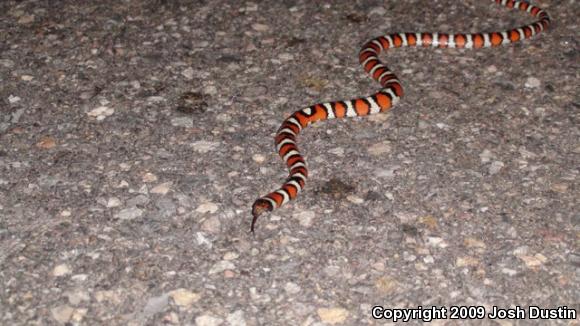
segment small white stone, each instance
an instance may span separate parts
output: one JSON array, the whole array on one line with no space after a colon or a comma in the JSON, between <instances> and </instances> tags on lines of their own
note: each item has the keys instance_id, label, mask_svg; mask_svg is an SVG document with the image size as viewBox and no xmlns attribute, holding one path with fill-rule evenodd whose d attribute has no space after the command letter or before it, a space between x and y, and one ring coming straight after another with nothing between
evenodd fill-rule
<instances>
[{"instance_id":1,"label":"small white stone","mask_svg":"<svg viewBox=\"0 0 580 326\"><path fill-rule=\"evenodd\" d=\"M196 208L196 212L201 213L215 213L219 208L217 204L210 202L206 202L204 203L203 203Z\"/></svg>"},{"instance_id":2,"label":"small white stone","mask_svg":"<svg viewBox=\"0 0 580 326\"><path fill-rule=\"evenodd\" d=\"M513 276L517 274L517 271L512 269L506 268L504 268L500 271L505 274L509 276Z\"/></svg>"},{"instance_id":3,"label":"small white stone","mask_svg":"<svg viewBox=\"0 0 580 326\"><path fill-rule=\"evenodd\" d=\"M13 61L9 59L0 59L0 65L6 68L10 68L14 67L14 61Z\"/></svg>"},{"instance_id":4,"label":"small white stone","mask_svg":"<svg viewBox=\"0 0 580 326\"><path fill-rule=\"evenodd\" d=\"M183 307L189 307L194 303L198 301L201 297L201 295L197 293L190 291L186 289L180 288L169 293L170 297L174 300L175 304L176 304Z\"/></svg>"},{"instance_id":5,"label":"small white stone","mask_svg":"<svg viewBox=\"0 0 580 326\"><path fill-rule=\"evenodd\" d=\"M481 153L479 155L480 159L482 163L486 163L490 161L493 156L493 154L487 149L486 149Z\"/></svg>"},{"instance_id":6,"label":"small white stone","mask_svg":"<svg viewBox=\"0 0 580 326\"><path fill-rule=\"evenodd\" d=\"M30 81L34 79L34 77L30 75L22 75L21 78L21 80L26 81Z\"/></svg>"},{"instance_id":7,"label":"small white stone","mask_svg":"<svg viewBox=\"0 0 580 326\"><path fill-rule=\"evenodd\" d=\"M223 261L218 262L212 266L209 272L210 276L212 274L220 273L226 270L233 270L236 268L233 262L225 260L221 260Z\"/></svg>"},{"instance_id":8,"label":"small white stone","mask_svg":"<svg viewBox=\"0 0 580 326\"><path fill-rule=\"evenodd\" d=\"M202 141L196 141L191 145L195 151L202 153L206 153L212 151L217 148L219 144L218 142Z\"/></svg>"},{"instance_id":9,"label":"small white stone","mask_svg":"<svg viewBox=\"0 0 580 326\"><path fill-rule=\"evenodd\" d=\"M184 69L181 73L186 79L191 80L194 78L194 71L191 67L187 67L189 68Z\"/></svg>"},{"instance_id":10,"label":"small white stone","mask_svg":"<svg viewBox=\"0 0 580 326\"><path fill-rule=\"evenodd\" d=\"M254 154L252 157L253 160L258 163L263 163L265 160L265 156L261 154Z\"/></svg>"},{"instance_id":11,"label":"small white stone","mask_svg":"<svg viewBox=\"0 0 580 326\"><path fill-rule=\"evenodd\" d=\"M355 204L360 204L364 203L364 199L354 195L348 195L347 198L347 200Z\"/></svg>"},{"instance_id":12,"label":"small white stone","mask_svg":"<svg viewBox=\"0 0 580 326\"><path fill-rule=\"evenodd\" d=\"M82 302L85 301L90 301L90 296L87 291L78 290L77 291L69 292L67 294L68 300L72 305L76 306Z\"/></svg>"},{"instance_id":13,"label":"small white stone","mask_svg":"<svg viewBox=\"0 0 580 326\"><path fill-rule=\"evenodd\" d=\"M213 85L209 85L205 87L204 88L203 93L210 95L214 95L218 93L217 88L217 87Z\"/></svg>"},{"instance_id":14,"label":"small white stone","mask_svg":"<svg viewBox=\"0 0 580 326\"><path fill-rule=\"evenodd\" d=\"M496 161L492 162L489 168L489 172L492 176L493 175L497 173L504 167L504 163L500 161Z\"/></svg>"},{"instance_id":15,"label":"small white stone","mask_svg":"<svg viewBox=\"0 0 580 326\"><path fill-rule=\"evenodd\" d=\"M375 15L383 17L387 12L387 11L384 7L380 6L376 7L375 7L370 10L369 15Z\"/></svg>"},{"instance_id":16,"label":"small white stone","mask_svg":"<svg viewBox=\"0 0 580 326\"><path fill-rule=\"evenodd\" d=\"M333 325L334 324L339 324L344 322L348 316L349 312L342 308L335 307L331 308L321 308L317 309L317 313L322 322Z\"/></svg>"},{"instance_id":17,"label":"small white stone","mask_svg":"<svg viewBox=\"0 0 580 326\"><path fill-rule=\"evenodd\" d=\"M438 237L428 237L427 239L427 243L431 246L436 247L445 248L449 245L443 240L445 239Z\"/></svg>"},{"instance_id":18,"label":"small white stone","mask_svg":"<svg viewBox=\"0 0 580 326\"><path fill-rule=\"evenodd\" d=\"M532 88L537 88L541 85L541 81L538 79L534 77L528 77L525 83L525 87Z\"/></svg>"},{"instance_id":19,"label":"small white stone","mask_svg":"<svg viewBox=\"0 0 580 326\"><path fill-rule=\"evenodd\" d=\"M164 195L168 193L169 192L171 188L172 182L166 182L158 185L151 189L151 193Z\"/></svg>"},{"instance_id":20,"label":"small white stone","mask_svg":"<svg viewBox=\"0 0 580 326\"><path fill-rule=\"evenodd\" d=\"M8 98L9 103L16 103L20 101L21 99L20 97L12 95L9 95Z\"/></svg>"},{"instance_id":21,"label":"small white stone","mask_svg":"<svg viewBox=\"0 0 580 326\"><path fill-rule=\"evenodd\" d=\"M256 30L254 31L263 32L269 30L269 26L264 24L257 23L253 23L255 24L252 24L252 29Z\"/></svg>"},{"instance_id":22,"label":"small white stone","mask_svg":"<svg viewBox=\"0 0 580 326\"><path fill-rule=\"evenodd\" d=\"M88 279L88 275L86 274L76 274L71 277L72 280L76 282L83 282L87 280Z\"/></svg>"},{"instance_id":23,"label":"small white stone","mask_svg":"<svg viewBox=\"0 0 580 326\"><path fill-rule=\"evenodd\" d=\"M111 197L107 200L106 207L108 208L112 208L117 207L121 205L121 202L119 198L115 197Z\"/></svg>"},{"instance_id":24,"label":"small white stone","mask_svg":"<svg viewBox=\"0 0 580 326\"><path fill-rule=\"evenodd\" d=\"M199 245L205 245L209 248L212 248L213 246L211 241L206 237L205 233L201 232L197 232L195 236L196 243Z\"/></svg>"},{"instance_id":25,"label":"small white stone","mask_svg":"<svg viewBox=\"0 0 580 326\"><path fill-rule=\"evenodd\" d=\"M291 282L287 282L284 287L284 289L287 293L292 294L296 294L300 292L301 290L300 286L299 286L295 283Z\"/></svg>"},{"instance_id":26,"label":"small white stone","mask_svg":"<svg viewBox=\"0 0 580 326\"><path fill-rule=\"evenodd\" d=\"M368 151L371 155L378 156L388 153L391 151L391 147L389 142L388 141L385 141L378 143L371 146L368 150Z\"/></svg>"},{"instance_id":27,"label":"small white stone","mask_svg":"<svg viewBox=\"0 0 580 326\"><path fill-rule=\"evenodd\" d=\"M142 174L142 181L147 183L157 181L158 179L158 177L154 174L150 172L149 172Z\"/></svg>"},{"instance_id":28,"label":"small white stone","mask_svg":"<svg viewBox=\"0 0 580 326\"><path fill-rule=\"evenodd\" d=\"M329 152L340 157L343 157L344 155L344 148L340 147L338 147L330 150Z\"/></svg>"},{"instance_id":29,"label":"small white stone","mask_svg":"<svg viewBox=\"0 0 580 326\"><path fill-rule=\"evenodd\" d=\"M310 227L312 224L312 222L315 217L315 213L312 211L301 211L296 213L295 214L294 212L293 217L299 220L300 225L306 227Z\"/></svg>"},{"instance_id":30,"label":"small white stone","mask_svg":"<svg viewBox=\"0 0 580 326\"><path fill-rule=\"evenodd\" d=\"M136 218L141 217L144 211L136 207L131 207L122 210L116 214L115 213L115 218L123 220L132 220Z\"/></svg>"},{"instance_id":31,"label":"small white stone","mask_svg":"<svg viewBox=\"0 0 580 326\"><path fill-rule=\"evenodd\" d=\"M60 264L60 265L55 266L52 273L55 277L58 277L70 274L71 272L71 271L68 265L64 264Z\"/></svg>"},{"instance_id":32,"label":"small white stone","mask_svg":"<svg viewBox=\"0 0 580 326\"><path fill-rule=\"evenodd\" d=\"M54 319L58 322L62 324L69 322L71 318L74 311L74 308L68 305L62 305L51 309L51 314Z\"/></svg>"},{"instance_id":33,"label":"small white stone","mask_svg":"<svg viewBox=\"0 0 580 326\"><path fill-rule=\"evenodd\" d=\"M194 124L193 119L189 116L184 116L182 117L176 117L171 119L170 121L172 126L179 127L189 128L193 128Z\"/></svg>"},{"instance_id":34,"label":"small white stone","mask_svg":"<svg viewBox=\"0 0 580 326\"><path fill-rule=\"evenodd\" d=\"M100 121L113 114L115 109L104 106L100 106L86 113L90 116L95 118L99 121Z\"/></svg>"},{"instance_id":35,"label":"small white stone","mask_svg":"<svg viewBox=\"0 0 580 326\"><path fill-rule=\"evenodd\" d=\"M244 317L244 313L242 310L238 310L228 315L226 319L228 326L246 326L246 322Z\"/></svg>"},{"instance_id":36,"label":"small white stone","mask_svg":"<svg viewBox=\"0 0 580 326\"><path fill-rule=\"evenodd\" d=\"M147 97L147 102L155 104L155 103L159 103L167 100L166 99L166 98L162 96L151 96Z\"/></svg>"},{"instance_id":37,"label":"small white stone","mask_svg":"<svg viewBox=\"0 0 580 326\"><path fill-rule=\"evenodd\" d=\"M24 15L19 18L18 23L21 24L28 24L34 22L35 18L36 17L32 14L30 15Z\"/></svg>"},{"instance_id":38,"label":"small white stone","mask_svg":"<svg viewBox=\"0 0 580 326\"><path fill-rule=\"evenodd\" d=\"M223 319L216 317L215 317L208 315L203 315L195 318L195 322L196 326L218 326L222 324L223 323Z\"/></svg>"},{"instance_id":39,"label":"small white stone","mask_svg":"<svg viewBox=\"0 0 580 326\"><path fill-rule=\"evenodd\" d=\"M235 252L227 252L223 257L224 260L234 260L238 258L239 256L239 254Z\"/></svg>"},{"instance_id":40,"label":"small white stone","mask_svg":"<svg viewBox=\"0 0 580 326\"><path fill-rule=\"evenodd\" d=\"M278 57L280 60L285 61L290 61L294 59L294 56L292 54L288 53L281 53Z\"/></svg>"}]
</instances>

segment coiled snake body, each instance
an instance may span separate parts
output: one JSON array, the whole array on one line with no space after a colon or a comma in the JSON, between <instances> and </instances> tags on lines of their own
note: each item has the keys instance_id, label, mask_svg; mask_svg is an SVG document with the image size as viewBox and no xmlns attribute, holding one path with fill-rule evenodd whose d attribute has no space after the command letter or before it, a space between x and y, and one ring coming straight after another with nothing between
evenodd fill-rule
<instances>
[{"instance_id":1,"label":"coiled snake body","mask_svg":"<svg viewBox=\"0 0 580 326\"><path fill-rule=\"evenodd\" d=\"M329 119L369 115L384 112L388 110L398 103L403 95L403 89L396 75L385 66L378 58L380 52L391 48L415 46L445 48L477 48L494 47L508 44L529 38L547 29L550 24L550 18L546 11L525 1L503 0L491 0L499 5L524 11L539 19L536 22L516 28L499 32L465 34L429 33L398 33L381 36L371 40L362 47L359 54L359 61L364 68L382 87L379 91L372 95L355 99L321 103L313 105L295 112L283 121L275 136L275 143L277 151L289 169L289 175L285 183L278 189L256 200L252 207L253 218L251 228L253 233L258 216L267 211L271 211L294 199L304 188L308 173L304 158L299 151L296 141L300 131L313 122Z\"/></svg>"}]
</instances>

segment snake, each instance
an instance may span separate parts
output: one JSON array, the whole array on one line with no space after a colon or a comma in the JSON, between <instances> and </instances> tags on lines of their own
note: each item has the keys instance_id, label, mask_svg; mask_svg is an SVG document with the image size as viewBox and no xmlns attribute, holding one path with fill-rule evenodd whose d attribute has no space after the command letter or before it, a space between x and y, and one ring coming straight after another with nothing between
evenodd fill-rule
<instances>
[{"instance_id":1,"label":"snake","mask_svg":"<svg viewBox=\"0 0 580 326\"><path fill-rule=\"evenodd\" d=\"M275 135L275 146L276 150L289 169L289 175L281 187L257 199L252 206L252 215L251 232L254 233L256 222L260 215L278 208L296 198L300 192L304 189L308 174L305 160L297 145L297 137L302 130L312 123L323 120L372 115L388 111L398 103L404 95L403 88L398 78L378 57L381 52L392 48L407 47L454 48L465 49L476 49L501 46L511 44L535 36L548 28L551 22L549 14L544 10L526 1L504 0L490 0L498 5L508 8L526 12L536 18L535 22L505 31L481 33L458 33L454 34L434 32L404 33L396 33L380 36L370 40L363 45L359 53L359 62L368 74L381 85L381 89L369 96L346 100L319 103L294 112L283 121Z\"/></svg>"}]
</instances>

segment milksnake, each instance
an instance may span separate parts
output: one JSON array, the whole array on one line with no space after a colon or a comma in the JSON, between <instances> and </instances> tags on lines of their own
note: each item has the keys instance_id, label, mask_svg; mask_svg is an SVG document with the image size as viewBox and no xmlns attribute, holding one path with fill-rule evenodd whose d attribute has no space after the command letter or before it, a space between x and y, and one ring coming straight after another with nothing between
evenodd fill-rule
<instances>
[{"instance_id":1,"label":"milksnake","mask_svg":"<svg viewBox=\"0 0 580 326\"><path fill-rule=\"evenodd\" d=\"M297 136L301 130L313 122L329 119L370 115L385 112L397 104L403 95L403 89L396 75L385 66L378 58L379 53L390 48L420 46L425 47L448 48L477 48L494 47L508 44L529 38L547 29L550 24L550 17L546 11L525 1L503 0L490 0L496 4L509 8L515 8L525 11L538 18L536 22L506 31L496 32L465 34L429 33L396 33L382 36L372 39L363 46L359 53L359 60L365 71L371 75L382 87L379 91L372 95L355 99L321 103L313 105L295 112L283 121L276 134L275 139L276 150L289 169L289 175L285 183L278 189L256 200L251 208L253 216L251 229L253 233L258 216L267 211L271 211L294 199L304 187L308 174L304 158L299 151L296 142Z\"/></svg>"}]
</instances>

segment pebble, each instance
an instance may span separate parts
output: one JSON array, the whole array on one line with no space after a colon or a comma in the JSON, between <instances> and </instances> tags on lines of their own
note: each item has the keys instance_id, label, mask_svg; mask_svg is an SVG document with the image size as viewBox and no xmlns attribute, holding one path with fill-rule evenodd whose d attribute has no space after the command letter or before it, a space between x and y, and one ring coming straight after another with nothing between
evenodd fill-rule
<instances>
[{"instance_id":1,"label":"pebble","mask_svg":"<svg viewBox=\"0 0 580 326\"><path fill-rule=\"evenodd\" d=\"M148 317L156 314L163 311L169 304L169 295L165 294L159 296L150 298L149 299L143 309L142 314L146 317Z\"/></svg>"},{"instance_id":2,"label":"pebble","mask_svg":"<svg viewBox=\"0 0 580 326\"><path fill-rule=\"evenodd\" d=\"M264 24L257 23L253 23L255 24L252 24L252 29L259 32L264 32L269 30L269 26Z\"/></svg>"},{"instance_id":3,"label":"pebble","mask_svg":"<svg viewBox=\"0 0 580 326\"><path fill-rule=\"evenodd\" d=\"M176 117L171 119L171 125L175 127L192 128L194 127L193 119L191 117L185 116L183 117Z\"/></svg>"},{"instance_id":4,"label":"pebble","mask_svg":"<svg viewBox=\"0 0 580 326\"><path fill-rule=\"evenodd\" d=\"M168 295L172 298L176 305L183 307L191 307L192 304L196 302L201 298L201 294L182 288L171 291Z\"/></svg>"},{"instance_id":5,"label":"pebble","mask_svg":"<svg viewBox=\"0 0 580 326\"><path fill-rule=\"evenodd\" d=\"M69 303L75 306L79 304L84 301L88 302L89 300L90 302L90 296L86 291L80 290L79 290L67 293L67 296Z\"/></svg>"},{"instance_id":6,"label":"pebble","mask_svg":"<svg viewBox=\"0 0 580 326\"><path fill-rule=\"evenodd\" d=\"M538 79L534 77L528 77L525 82L525 87L532 88L537 88L541 85L541 81Z\"/></svg>"},{"instance_id":7,"label":"pebble","mask_svg":"<svg viewBox=\"0 0 580 326\"><path fill-rule=\"evenodd\" d=\"M212 214L218 211L219 208L218 205L212 202L206 202L201 204L196 208L196 212L201 213L212 213Z\"/></svg>"},{"instance_id":8,"label":"pebble","mask_svg":"<svg viewBox=\"0 0 580 326\"><path fill-rule=\"evenodd\" d=\"M254 154L252 157L253 160L258 163L263 163L265 160L265 156L261 154Z\"/></svg>"},{"instance_id":9,"label":"pebble","mask_svg":"<svg viewBox=\"0 0 580 326\"><path fill-rule=\"evenodd\" d=\"M311 211L305 210L307 211L301 211L293 214L294 218L298 219L300 225L304 227L310 227L312 224L313 219L317 216L316 215L313 211Z\"/></svg>"},{"instance_id":10,"label":"pebble","mask_svg":"<svg viewBox=\"0 0 580 326\"><path fill-rule=\"evenodd\" d=\"M288 53L282 53L278 55L278 58L283 61L290 61L294 59L294 56L292 54Z\"/></svg>"},{"instance_id":11,"label":"pebble","mask_svg":"<svg viewBox=\"0 0 580 326\"><path fill-rule=\"evenodd\" d=\"M218 262L212 266L209 272L210 276L212 274L220 273L226 270L233 270L236 268L233 262L225 260L221 260L223 261Z\"/></svg>"},{"instance_id":12,"label":"pebble","mask_svg":"<svg viewBox=\"0 0 580 326\"><path fill-rule=\"evenodd\" d=\"M492 175L496 174L504 167L504 163L500 161L495 161L493 162L492 162L489 168L489 173Z\"/></svg>"},{"instance_id":13,"label":"pebble","mask_svg":"<svg viewBox=\"0 0 580 326\"><path fill-rule=\"evenodd\" d=\"M387 12L387 11L384 7L380 6L379 7L375 7L370 10L369 15L377 15L381 17L383 17Z\"/></svg>"},{"instance_id":14,"label":"pebble","mask_svg":"<svg viewBox=\"0 0 580 326\"><path fill-rule=\"evenodd\" d=\"M35 145L39 148L46 149L50 149L56 146L56 140L54 137L50 136L44 136L46 137L42 137L38 143Z\"/></svg>"},{"instance_id":15,"label":"pebble","mask_svg":"<svg viewBox=\"0 0 580 326\"><path fill-rule=\"evenodd\" d=\"M206 153L212 151L218 147L219 143L218 142L202 141L196 141L191 145L194 150L201 153Z\"/></svg>"},{"instance_id":16,"label":"pebble","mask_svg":"<svg viewBox=\"0 0 580 326\"><path fill-rule=\"evenodd\" d=\"M322 322L333 325L334 324L343 323L349 315L348 311L342 308L335 307L333 308L321 308L317 309L317 313Z\"/></svg>"},{"instance_id":17,"label":"pebble","mask_svg":"<svg viewBox=\"0 0 580 326\"><path fill-rule=\"evenodd\" d=\"M177 208L172 199L165 197L163 197L158 199L155 203L156 207L159 209L159 214L162 218L166 218L170 217L176 213Z\"/></svg>"},{"instance_id":18,"label":"pebble","mask_svg":"<svg viewBox=\"0 0 580 326\"><path fill-rule=\"evenodd\" d=\"M480 159L482 163L486 163L490 161L493 156L493 154L487 149L486 149L481 153L479 155Z\"/></svg>"},{"instance_id":19,"label":"pebble","mask_svg":"<svg viewBox=\"0 0 580 326\"><path fill-rule=\"evenodd\" d=\"M218 326L222 324L223 323L223 319L216 317L215 317L208 315L203 315L195 318L195 322L196 326Z\"/></svg>"},{"instance_id":20,"label":"pebble","mask_svg":"<svg viewBox=\"0 0 580 326\"><path fill-rule=\"evenodd\" d=\"M218 92L217 87L213 85L209 85L205 87L204 88L203 92L208 95L216 95Z\"/></svg>"},{"instance_id":21,"label":"pebble","mask_svg":"<svg viewBox=\"0 0 580 326\"><path fill-rule=\"evenodd\" d=\"M8 102L12 104L15 103L19 102L21 99L21 98L17 96L9 95L8 98Z\"/></svg>"},{"instance_id":22,"label":"pebble","mask_svg":"<svg viewBox=\"0 0 580 326\"><path fill-rule=\"evenodd\" d=\"M9 59L0 59L0 65L6 68L10 68L14 67L14 61Z\"/></svg>"},{"instance_id":23,"label":"pebble","mask_svg":"<svg viewBox=\"0 0 580 326\"><path fill-rule=\"evenodd\" d=\"M190 67L189 67L181 71L181 75L185 77L186 79L191 80L194 78L194 70Z\"/></svg>"},{"instance_id":24,"label":"pebble","mask_svg":"<svg viewBox=\"0 0 580 326\"><path fill-rule=\"evenodd\" d=\"M486 248L486 246L484 242L474 238L467 238L463 240L466 247L475 248Z\"/></svg>"},{"instance_id":25,"label":"pebble","mask_svg":"<svg viewBox=\"0 0 580 326\"><path fill-rule=\"evenodd\" d=\"M212 242L211 242L203 232L197 232L195 235L195 239L197 244L200 245L204 245L208 247L208 248L212 248L213 246Z\"/></svg>"},{"instance_id":26,"label":"pebble","mask_svg":"<svg viewBox=\"0 0 580 326\"><path fill-rule=\"evenodd\" d=\"M509 276L515 276L517 273L517 271L512 269L506 268L502 268L502 270L501 270L503 274L505 274Z\"/></svg>"},{"instance_id":27,"label":"pebble","mask_svg":"<svg viewBox=\"0 0 580 326\"><path fill-rule=\"evenodd\" d=\"M211 234L216 234L220 232L221 228L221 223L220 219L216 216L210 216L210 217L204 220L201 226L202 230Z\"/></svg>"},{"instance_id":28,"label":"pebble","mask_svg":"<svg viewBox=\"0 0 580 326\"><path fill-rule=\"evenodd\" d=\"M20 17L18 21L18 24L28 24L34 22L35 18L35 16L33 15L24 15Z\"/></svg>"},{"instance_id":29,"label":"pebble","mask_svg":"<svg viewBox=\"0 0 580 326\"><path fill-rule=\"evenodd\" d=\"M364 199L360 197L353 195L348 195L347 198L347 200L355 204L360 204L364 203Z\"/></svg>"},{"instance_id":30,"label":"pebble","mask_svg":"<svg viewBox=\"0 0 580 326\"><path fill-rule=\"evenodd\" d=\"M31 81L35 78L33 76L29 75L22 75L21 78L21 80L26 81Z\"/></svg>"},{"instance_id":31,"label":"pebble","mask_svg":"<svg viewBox=\"0 0 580 326\"><path fill-rule=\"evenodd\" d=\"M427 237L427 243L431 246L435 247L446 248L448 245L444 240L443 238L437 237Z\"/></svg>"},{"instance_id":32,"label":"pebble","mask_svg":"<svg viewBox=\"0 0 580 326\"><path fill-rule=\"evenodd\" d=\"M71 272L71 270L68 265L64 264L60 264L60 265L55 266L52 272L52 274L56 277L58 277L70 274Z\"/></svg>"},{"instance_id":33,"label":"pebble","mask_svg":"<svg viewBox=\"0 0 580 326\"><path fill-rule=\"evenodd\" d=\"M226 320L228 324L228 326L246 326L246 322L244 317L244 313L242 310L238 310L226 316Z\"/></svg>"},{"instance_id":34,"label":"pebble","mask_svg":"<svg viewBox=\"0 0 580 326\"><path fill-rule=\"evenodd\" d=\"M223 257L224 260L234 260L238 258L239 256L239 254L235 252L230 252L232 251L225 253Z\"/></svg>"},{"instance_id":35,"label":"pebble","mask_svg":"<svg viewBox=\"0 0 580 326\"><path fill-rule=\"evenodd\" d=\"M104 106L100 106L88 112L87 114L92 117L96 118L97 122L103 120L114 113L114 109Z\"/></svg>"},{"instance_id":36,"label":"pebble","mask_svg":"<svg viewBox=\"0 0 580 326\"><path fill-rule=\"evenodd\" d=\"M87 280L88 279L88 275L86 274L76 274L71 277L72 280L76 282L83 282Z\"/></svg>"},{"instance_id":37,"label":"pebble","mask_svg":"<svg viewBox=\"0 0 580 326\"><path fill-rule=\"evenodd\" d=\"M154 174L149 172L142 174L142 181L147 183L157 181L158 179L158 177Z\"/></svg>"},{"instance_id":38,"label":"pebble","mask_svg":"<svg viewBox=\"0 0 580 326\"><path fill-rule=\"evenodd\" d=\"M133 220L133 219L141 217L143 214L143 210L140 209L136 207L131 207L122 210L116 214L115 213L115 218L122 220Z\"/></svg>"},{"instance_id":39,"label":"pebble","mask_svg":"<svg viewBox=\"0 0 580 326\"><path fill-rule=\"evenodd\" d=\"M151 193L164 195L168 193L169 192L171 188L172 182L166 182L158 185L151 189Z\"/></svg>"},{"instance_id":40,"label":"pebble","mask_svg":"<svg viewBox=\"0 0 580 326\"><path fill-rule=\"evenodd\" d=\"M344 155L344 148L340 147L336 147L338 148L334 148L330 150L329 151L329 152L340 157L343 157Z\"/></svg>"},{"instance_id":41,"label":"pebble","mask_svg":"<svg viewBox=\"0 0 580 326\"><path fill-rule=\"evenodd\" d=\"M568 185L564 183L555 183L550 186L550 188L551 190L558 193L566 193L568 189Z\"/></svg>"},{"instance_id":42,"label":"pebble","mask_svg":"<svg viewBox=\"0 0 580 326\"><path fill-rule=\"evenodd\" d=\"M51 314L54 319L58 322L64 324L69 322L70 321L74 311L74 308L68 305L62 305L51 309Z\"/></svg>"},{"instance_id":43,"label":"pebble","mask_svg":"<svg viewBox=\"0 0 580 326\"><path fill-rule=\"evenodd\" d=\"M368 149L368 151L371 155L378 156L388 153L391 151L391 147L389 143L389 142L384 141L373 145Z\"/></svg>"},{"instance_id":44,"label":"pebble","mask_svg":"<svg viewBox=\"0 0 580 326\"><path fill-rule=\"evenodd\" d=\"M143 205L147 204L150 200L148 196L141 194L129 199L126 203L127 207L143 206Z\"/></svg>"},{"instance_id":45,"label":"pebble","mask_svg":"<svg viewBox=\"0 0 580 326\"><path fill-rule=\"evenodd\" d=\"M117 207L121 205L121 200L119 198L115 197L112 197L108 199L106 205L107 208L112 208Z\"/></svg>"},{"instance_id":46,"label":"pebble","mask_svg":"<svg viewBox=\"0 0 580 326\"><path fill-rule=\"evenodd\" d=\"M289 294L296 294L300 292L301 290L300 286L299 286L295 283L291 282L287 282L284 287L284 290Z\"/></svg>"},{"instance_id":47,"label":"pebble","mask_svg":"<svg viewBox=\"0 0 580 326\"><path fill-rule=\"evenodd\" d=\"M393 278L389 276L383 276L379 278L375 281L375 285L379 292L386 295L386 294L390 294L394 293L399 286L398 287L398 282Z\"/></svg>"},{"instance_id":48,"label":"pebble","mask_svg":"<svg viewBox=\"0 0 580 326\"><path fill-rule=\"evenodd\" d=\"M543 255L538 253L533 256L525 255L518 256L518 258L522 260L528 268L535 268L540 266L547 262L547 258Z\"/></svg>"},{"instance_id":49,"label":"pebble","mask_svg":"<svg viewBox=\"0 0 580 326\"><path fill-rule=\"evenodd\" d=\"M458 257L455 262L456 267L465 267L476 266L481 263L480 262L477 258L469 256L466 256L462 257Z\"/></svg>"}]
</instances>

